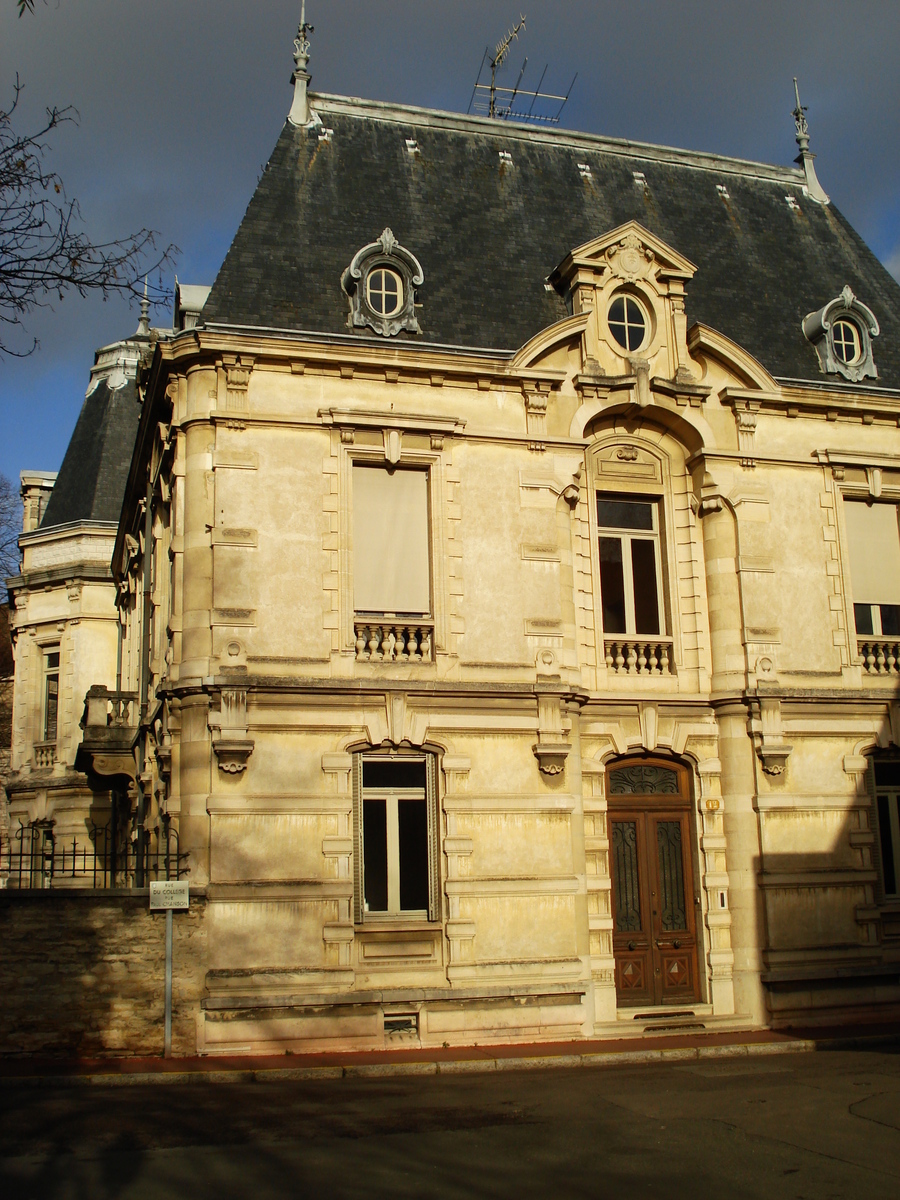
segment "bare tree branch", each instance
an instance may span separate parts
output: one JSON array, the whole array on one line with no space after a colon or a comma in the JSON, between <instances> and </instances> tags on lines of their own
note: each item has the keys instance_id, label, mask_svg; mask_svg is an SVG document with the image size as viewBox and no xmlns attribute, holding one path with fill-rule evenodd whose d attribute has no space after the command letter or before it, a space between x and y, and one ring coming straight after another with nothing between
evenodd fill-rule
<instances>
[{"instance_id":1,"label":"bare tree branch","mask_svg":"<svg viewBox=\"0 0 900 1200\"><path fill-rule=\"evenodd\" d=\"M17 77L11 107L0 111L0 359L4 355L25 356L35 351L37 340L19 347L10 341L25 331L24 317L36 308L46 307L72 288L83 296L92 291L107 297L117 295L141 299L144 278L155 273L158 279L147 289L151 304L166 303L170 297L162 282L162 268L170 266L178 249L172 245L158 252L154 232L145 228L116 241L95 244L81 228L81 214L77 201L66 198L60 176L44 167L48 135L61 125L78 122L75 108L48 108L41 128L23 135L13 129L13 118L22 89Z\"/></svg>"},{"instance_id":2,"label":"bare tree branch","mask_svg":"<svg viewBox=\"0 0 900 1200\"><path fill-rule=\"evenodd\" d=\"M6 596L5 581L7 577L18 574L20 561L17 539L22 530L22 509L19 491L5 475L0 474L0 600L5 601Z\"/></svg>"}]
</instances>

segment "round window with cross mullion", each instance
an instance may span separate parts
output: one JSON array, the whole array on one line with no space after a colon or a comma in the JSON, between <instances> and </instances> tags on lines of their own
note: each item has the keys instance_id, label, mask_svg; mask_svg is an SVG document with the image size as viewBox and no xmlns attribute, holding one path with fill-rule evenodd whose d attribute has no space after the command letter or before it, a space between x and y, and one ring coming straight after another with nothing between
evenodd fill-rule
<instances>
[{"instance_id":1,"label":"round window with cross mullion","mask_svg":"<svg viewBox=\"0 0 900 1200\"><path fill-rule=\"evenodd\" d=\"M379 316L389 317L399 312L403 304L403 282L399 274L387 268L379 267L369 272L366 282L366 298L370 308Z\"/></svg>"},{"instance_id":2,"label":"round window with cross mullion","mask_svg":"<svg viewBox=\"0 0 900 1200\"><path fill-rule=\"evenodd\" d=\"M643 308L635 298L627 294L620 294L613 299L608 312L608 325L613 338L622 348L631 353L637 351L643 344L646 338L648 326L647 318Z\"/></svg>"},{"instance_id":3,"label":"round window with cross mullion","mask_svg":"<svg viewBox=\"0 0 900 1200\"><path fill-rule=\"evenodd\" d=\"M834 322L832 329L832 342L835 355L843 364L852 365L859 361L862 353L862 347L859 329L854 322L845 319L841 319Z\"/></svg>"}]
</instances>

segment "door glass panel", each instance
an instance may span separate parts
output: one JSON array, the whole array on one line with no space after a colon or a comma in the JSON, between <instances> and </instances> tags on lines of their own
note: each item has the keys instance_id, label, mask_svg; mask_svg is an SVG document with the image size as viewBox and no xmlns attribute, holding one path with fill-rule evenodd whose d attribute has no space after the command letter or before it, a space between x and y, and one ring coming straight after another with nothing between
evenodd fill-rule
<instances>
[{"instance_id":1,"label":"door glass panel","mask_svg":"<svg viewBox=\"0 0 900 1200\"><path fill-rule=\"evenodd\" d=\"M630 766L617 768L609 772L609 790L611 795L635 795L678 794L678 771L668 768L646 764L639 764Z\"/></svg>"},{"instance_id":2,"label":"door glass panel","mask_svg":"<svg viewBox=\"0 0 900 1200\"><path fill-rule=\"evenodd\" d=\"M364 857L364 893L366 910L372 912L387 912L388 906L387 835L386 802L382 799L365 799L363 805L364 828L363 833Z\"/></svg>"},{"instance_id":3,"label":"door glass panel","mask_svg":"<svg viewBox=\"0 0 900 1200\"><path fill-rule=\"evenodd\" d=\"M600 580L604 631L608 633L626 633L626 614L621 540L617 538L600 537Z\"/></svg>"},{"instance_id":4,"label":"door glass panel","mask_svg":"<svg viewBox=\"0 0 900 1200\"><path fill-rule=\"evenodd\" d=\"M657 835L660 899L660 918L662 931L680 931L686 929L686 918L683 870L681 821L657 821Z\"/></svg>"},{"instance_id":5,"label":"door glass panel","mask_svg":"<svg viewBox=\"0 0 900 1200\"><path fill-rule=\"evenodd\" d=\"M614 871L615 927L617 932L632 932L641 930L641 922L636 821L612 821L611 826Z\"/></svg>"},{"instance_id":6,"label":"door glass panel","mask_svg":"<svg viewBox=\"0 0 900 1200\"><path fill-rule=\"evenodd\" d=\"M659 610L654 542L642 539L632 539L631 546L635 619L635 632L640 635L659 635Z\"/></svg>"}]
</instances>

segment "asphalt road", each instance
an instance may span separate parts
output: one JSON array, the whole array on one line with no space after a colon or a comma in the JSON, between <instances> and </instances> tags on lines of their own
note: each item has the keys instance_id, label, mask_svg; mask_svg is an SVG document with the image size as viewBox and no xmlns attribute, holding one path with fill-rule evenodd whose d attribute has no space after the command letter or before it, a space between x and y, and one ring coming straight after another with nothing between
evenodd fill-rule
<instances>
[{"instance_id":1,"label":"asphalt road","mask_svg":"<svg viewBox=\"0 0 900 1200\"><path fill-rule=\"evenodd\" d=\"M6 1200L170 1200L378 1197L498 1200L549 1197L683 1200L856 1200L900 1198L900 1052L881 1049L622 1067L294 1082L146 1084L109 1087L4 1084L0 1096L0 1195Z\"/></svg>"}]
</instances>

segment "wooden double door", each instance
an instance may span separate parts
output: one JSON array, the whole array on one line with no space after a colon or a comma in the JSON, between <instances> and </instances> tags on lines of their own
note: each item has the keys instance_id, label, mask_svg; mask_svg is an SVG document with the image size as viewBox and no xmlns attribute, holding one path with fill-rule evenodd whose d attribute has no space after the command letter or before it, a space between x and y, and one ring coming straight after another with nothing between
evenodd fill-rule
<instances>
[{"instance_id":1,"label":"wooden double door","mask_svg":"<svg viewBox=\"0 0 900 1200\"><path fill-rule=\"evenodd\" d=\"M694 867L692 848L690 786L688 771L679 765L641 759L613 764L607 774L608 813L614 923L614 952L618 1005L663 1005L695 1002L700 998L696 930Z\"/></svg>"}]
</instances>

